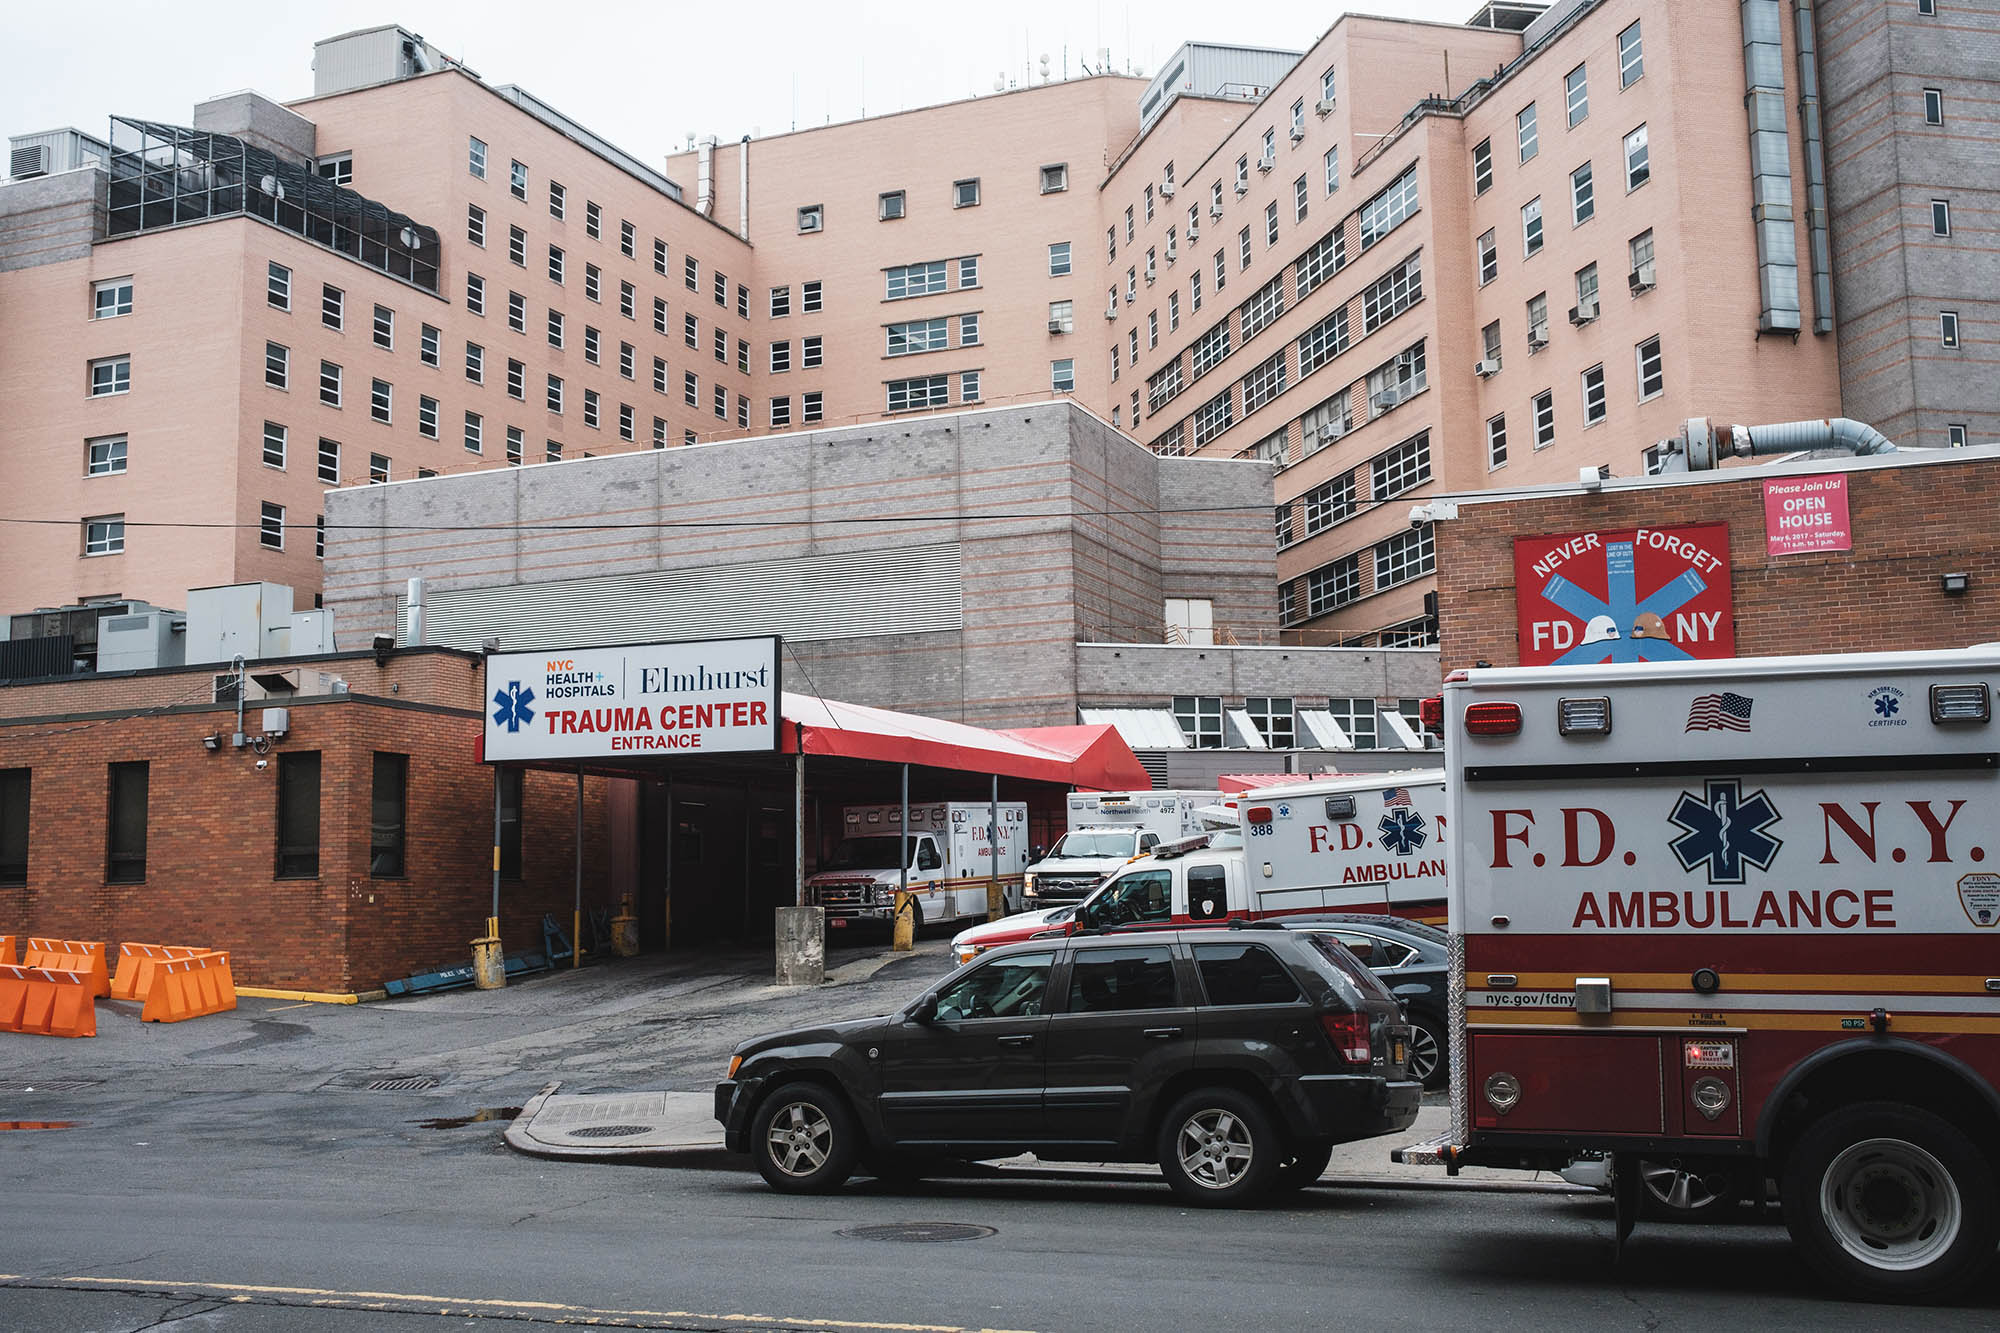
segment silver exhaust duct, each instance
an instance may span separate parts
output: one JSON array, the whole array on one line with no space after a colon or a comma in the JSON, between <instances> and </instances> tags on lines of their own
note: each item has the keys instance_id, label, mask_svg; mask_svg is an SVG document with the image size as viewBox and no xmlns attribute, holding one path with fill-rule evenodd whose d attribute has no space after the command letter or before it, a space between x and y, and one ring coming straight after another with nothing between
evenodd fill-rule
<instances>
[{"instance_id":1,"label":"silver exhaust duct","mask_svg":"<svg viewBox=\"0 0 2000 1333\"><path fill-rule=\"evenodd\" d=\"M1867 423L1845 417L1766 424L1754 426L1716 425L1707 418L1688 418L1677 438L1659 442L1667 450L1660 472L1665 473L1712 470L1727 458L1763 456L1821 449L1841 449L1858 456L1897 452L1896 445Z\"/></svg>"}]
</instances>

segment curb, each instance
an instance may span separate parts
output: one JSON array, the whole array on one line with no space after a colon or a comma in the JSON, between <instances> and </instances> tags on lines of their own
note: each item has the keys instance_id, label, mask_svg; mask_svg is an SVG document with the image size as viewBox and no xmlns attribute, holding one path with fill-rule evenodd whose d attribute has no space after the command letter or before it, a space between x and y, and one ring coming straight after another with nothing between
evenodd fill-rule
<instances>
[{"instance_id":1,"label":"curb","mask_svg":"<svg viewBox=\"0 0 2000 1333\"><path fill-rule=\"evenodd\" d=\"M342 993L307 991L275 988L237 986L235 990L239 997L263 998L345 1005L353 1005L361 1002L387 999L387 991L379 990L357 993Z\"/></svg>"},{"instance_id":2,"label":"curb","mask_svg":"<svg viewBox=\"0 0 2000 1333\"><path fill-rule=\"evenodd\" d=\"M527 1135L526 1128L549 1098L562 1086L560 1081L552 1081L524 1103L514 1119L509 1122L502 1136L509 1147L524 1154L540 1157L553 1156L544 1145L539 1144Z\"/></svg>"}]
</instances>

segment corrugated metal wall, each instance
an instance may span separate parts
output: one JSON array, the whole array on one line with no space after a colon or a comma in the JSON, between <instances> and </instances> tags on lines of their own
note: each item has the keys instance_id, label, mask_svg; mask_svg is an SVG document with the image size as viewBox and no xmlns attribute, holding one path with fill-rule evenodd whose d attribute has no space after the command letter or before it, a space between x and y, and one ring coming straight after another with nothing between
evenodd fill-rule
<instances>
[{"instance_id":1,"label":"corrugated metal wall","mask_svg":"<svg viewBox=\"0 0 2000 1333\"><path fill-rule=\"evenodd\" d=\"M456 591L435 589L426 595L426 643L474 651L492 636L507 650L533 650L575 646L766 634L804 641L962 629L962 555L957 541L899 549ZM397 597L397 624L405 623L405 598Z\"/></svg>"}]
</instances>

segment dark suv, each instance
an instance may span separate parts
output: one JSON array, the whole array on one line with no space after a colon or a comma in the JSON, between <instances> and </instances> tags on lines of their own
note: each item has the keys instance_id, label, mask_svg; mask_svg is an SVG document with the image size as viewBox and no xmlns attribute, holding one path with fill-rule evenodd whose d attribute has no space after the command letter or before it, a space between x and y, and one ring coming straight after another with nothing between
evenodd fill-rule
<instances>
[{"instance_id":1,"label":"dark suv","mask_svg":"<svg viewBox=\"0 0 2000 1333\"><path fill-rule=\"evenodd\" d=\"M1028 941L991 951L953 973L897 1015L774 1034L740 1045L714 1095L729 1150L751 1153L768 1184L785 1192L836 1190L857 1167L880 1176L916 1177L930 1164L1032 1153L1049 1161L1158 1161L1171 1187L1191 1203L1222 1206L1250 1204L1274 1189L1303 1187L1323 1173L1334 1144L1399 1131L1414 1121L1422 1090L1406 1071L1410 1031L1393 996L1348 950L1326 934L1252 926Z\"/></svg>"}]
</instances>

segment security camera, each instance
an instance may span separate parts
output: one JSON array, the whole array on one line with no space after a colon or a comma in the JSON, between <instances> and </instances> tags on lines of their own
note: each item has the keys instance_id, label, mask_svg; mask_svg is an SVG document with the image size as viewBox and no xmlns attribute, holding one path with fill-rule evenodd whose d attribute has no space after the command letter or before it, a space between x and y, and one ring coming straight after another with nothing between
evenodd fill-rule
<instances>
[{"instance_id":1,"label":"security camera","mask_svg":"<svg viewBox=\"0 0 2000 1333\"><path fill-rule=\"evenodd\" d=\"M396 643L394 634L378 633L372 637L372 648L374 657L378 667L386 667Z\"/></svg>"},{"instance_id":2,"label":"security camera","mask_svg":"<svg viewBox=\"0 0 2000 1333\"><path fill-rule=\"evenodd\" d=\"M260 758L255 761L255 768L260 771L268 769L269 763L268 759Z\"/></svg>"}]
</instances>

